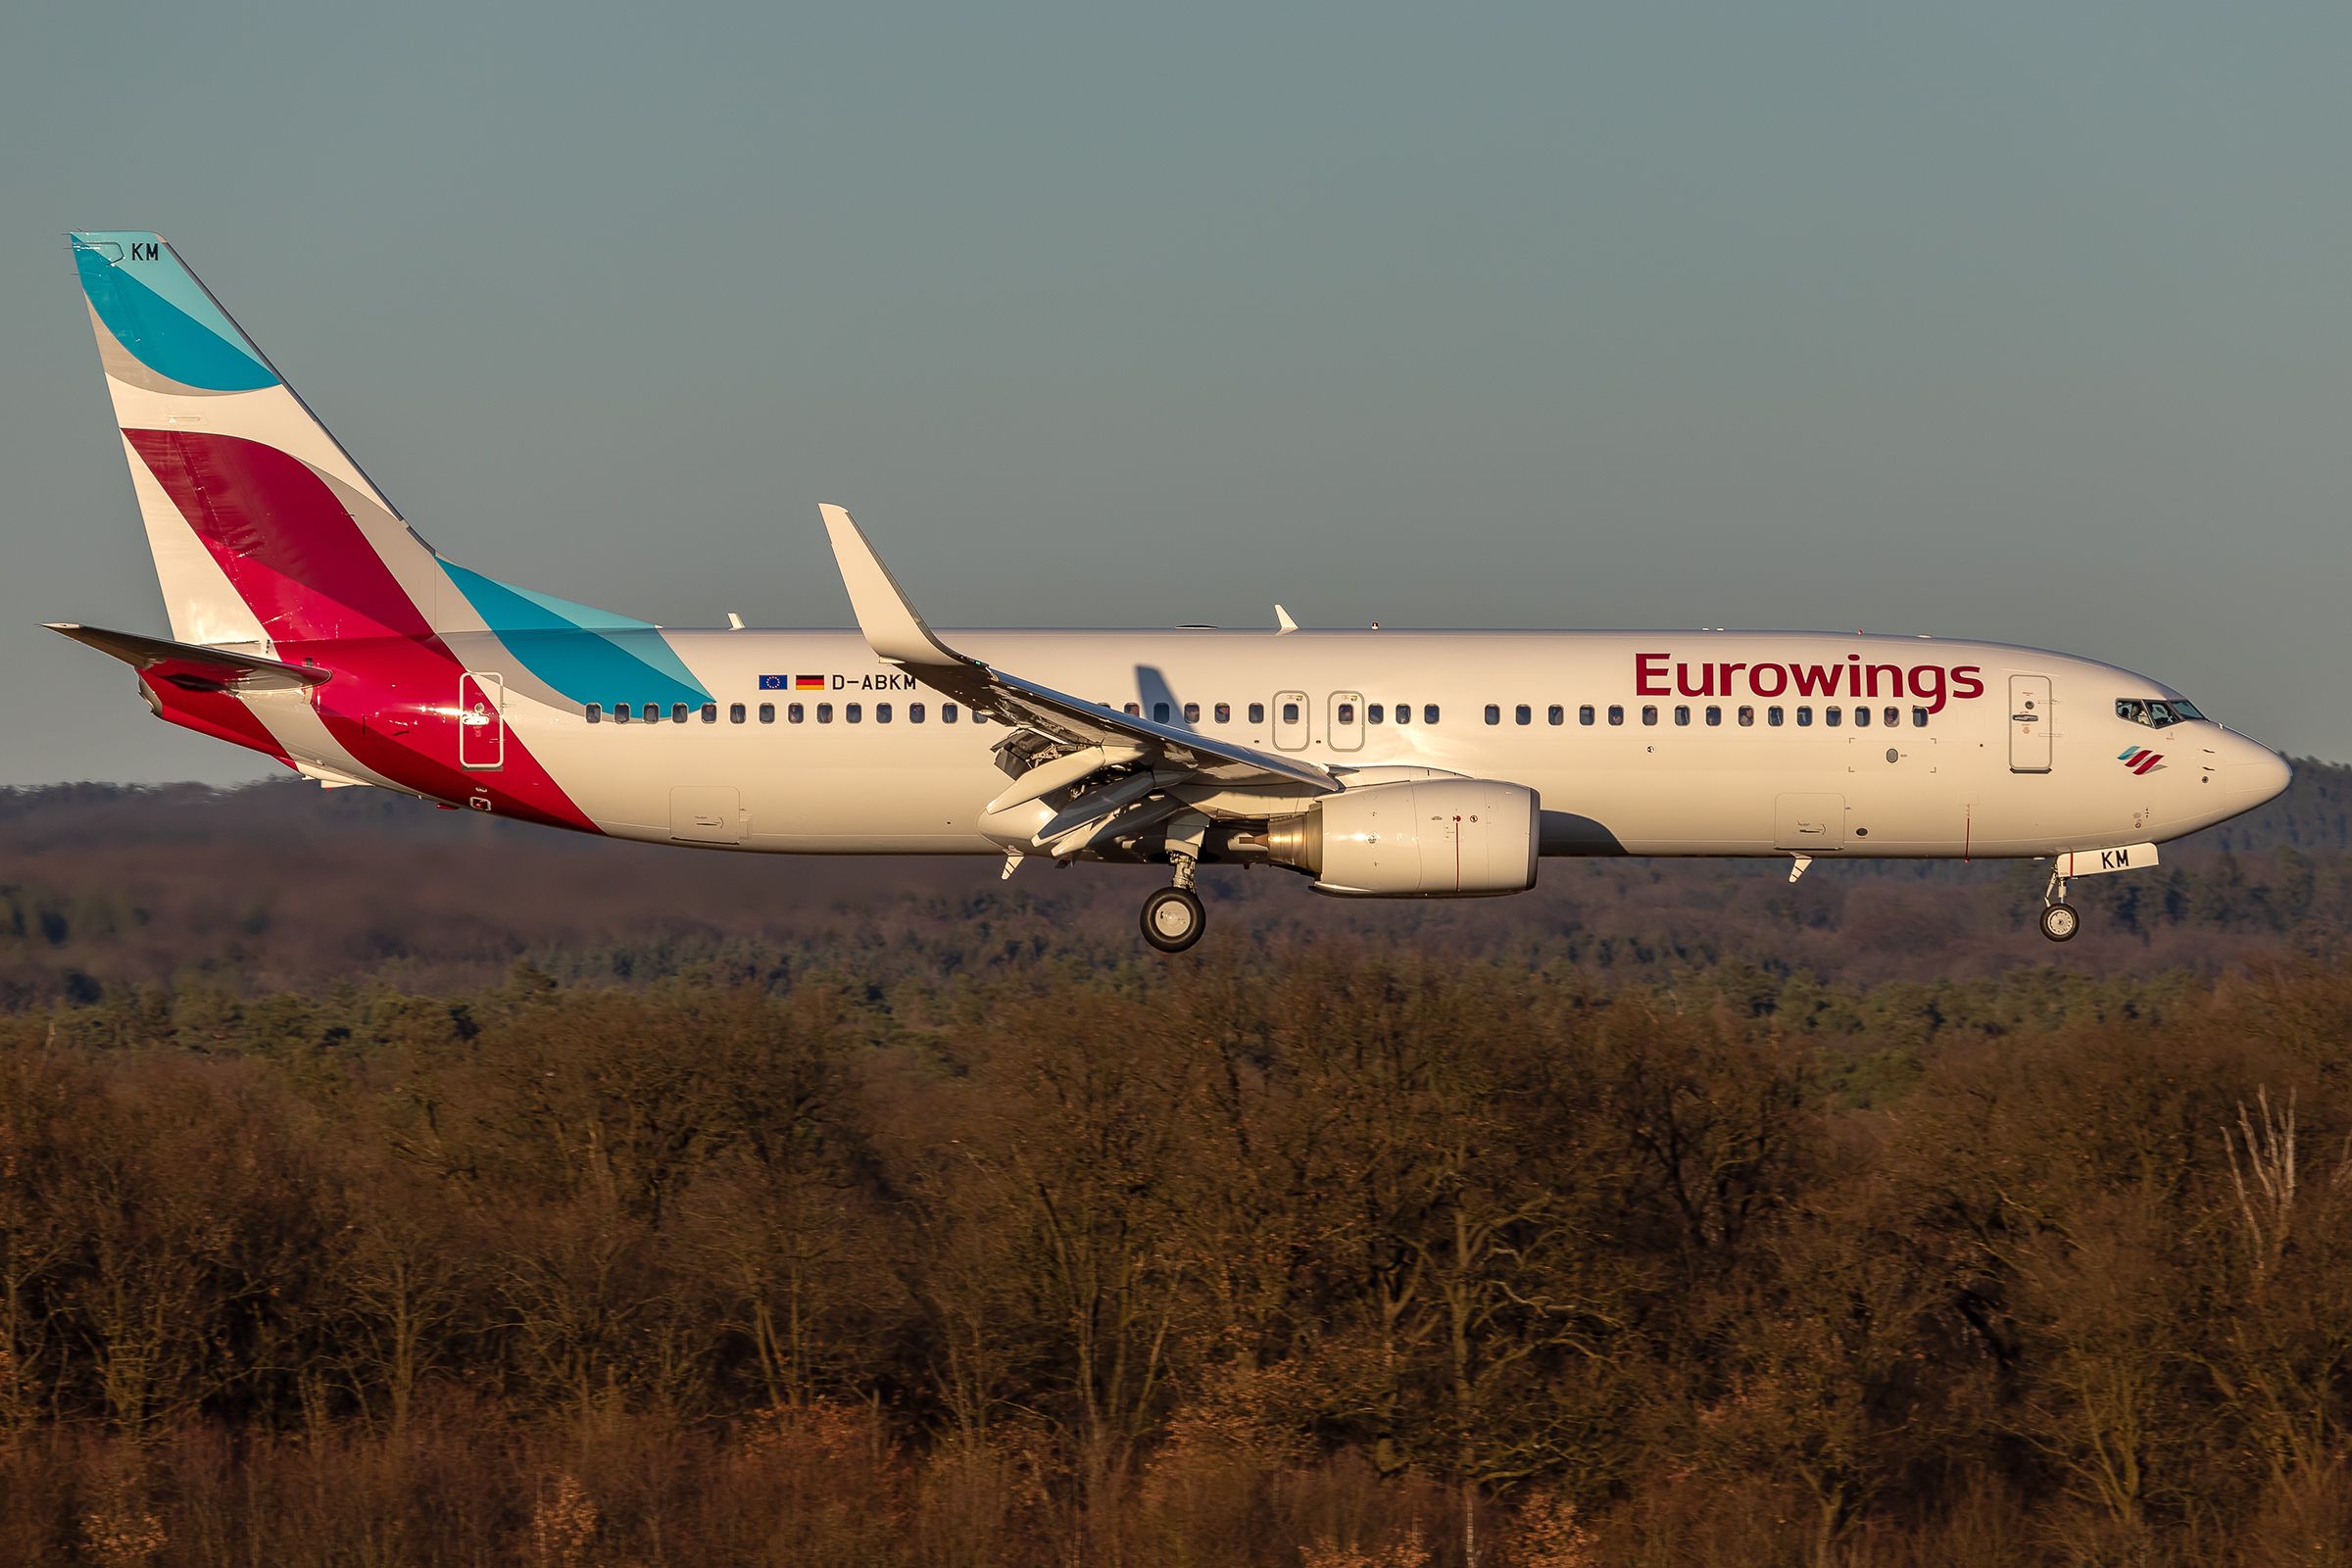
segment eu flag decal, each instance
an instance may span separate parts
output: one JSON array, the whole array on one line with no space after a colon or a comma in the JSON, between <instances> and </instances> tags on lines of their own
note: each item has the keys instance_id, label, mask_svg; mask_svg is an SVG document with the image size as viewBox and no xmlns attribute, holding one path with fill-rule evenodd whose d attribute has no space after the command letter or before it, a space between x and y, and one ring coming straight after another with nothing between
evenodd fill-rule
<instances>
[{"instance_id":1,"label":"eu flag decal","mask_svg":"<svg viewBox=\"0 0 2352 1568\"><path fill-rule=\"evenodd\" d=\"M789 689L789 678L781 674L763 674L759 677L759 689L762 691L777 691Z\"/></svg>"}]
</instances>

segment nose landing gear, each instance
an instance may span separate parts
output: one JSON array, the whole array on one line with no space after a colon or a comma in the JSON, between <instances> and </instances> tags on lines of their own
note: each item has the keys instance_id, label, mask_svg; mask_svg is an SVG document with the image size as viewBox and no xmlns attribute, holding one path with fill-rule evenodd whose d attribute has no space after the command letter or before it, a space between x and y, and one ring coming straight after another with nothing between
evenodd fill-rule
<instances>
[{"instance_id":1,"label":"nose landing gear","mask_svg":"<svg viewBox=\"0 0 2352 1568\"><path fill-rule=\"evenodd\" d=\"M2080 915L2076 908L2065 902L2068 879L2053 869L2045 894L2045 906L2039 916L2039 924L2043 935L2052 942L2064 942L2072 939L2080 929Z\"/></svg>"},{"instance_id":2,"label":"nose landing gear","mask_svg":"<svg viewBox=\"0 0 2352 1568\"><path fill-rule=\"evenodd\" d=\"M1173 885L1156 890L1144 902L1141 923L1145 940L1162 953L1180 953L1195 945L1205 931L1205 915L1201 903L1192 889L1197 862L1193 856L1180 854L1170 856L1174 873Z\"/></svg>"}]
</instances>

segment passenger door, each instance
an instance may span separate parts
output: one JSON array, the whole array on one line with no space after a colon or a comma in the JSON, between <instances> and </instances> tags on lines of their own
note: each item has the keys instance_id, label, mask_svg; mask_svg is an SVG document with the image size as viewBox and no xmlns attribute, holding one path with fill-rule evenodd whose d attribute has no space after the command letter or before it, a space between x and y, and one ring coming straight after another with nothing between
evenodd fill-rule
<instances>
[{"instance_id":1,"label":"passenger door","mask_svg":"<svg viewBox=\"0 0 2352 1568\"><path fill-rule=\"evenodd\" d=\"M503 676L497 673L468 672L462 674L459 695L459 759L463 768L470 770L496 770L502 768L505 731L503 716Z\"/></svg>"},{"instance_id":2,"label":"passenger door","mask_svg":"<svg viewBox=\"0 0 2352 1568\"><path fill-rule=\"evenodd\" d=\"M2051 727L2051 680L2048 676L2020 674L2011 676L2009 731L2010 766L2012 771L2045 773L2051 770L2053 750Z\"/></svg>"},{"instance_id":3,"label":"passenger door","mask_svg":"<svg viewBox=\"0 0 2352 1568\"><path fill-rule=\"evenodd\" d=\"M1349 691L1332 693L1329 698L1327 741L1333 750L1352 752L1361 748L1364 737L1364 717L1362 693Z\"/></svg>"},{"instance_id":4,"label":"passenger door","mask_svg":"<svg viewBox=\"0 0 2352 1568\"><path fill-rule=\"evenodd\" d=\"M1272 700L1273 743L1277 749L1294 751L1302 749L1307 745L1309 737L1308 704L1306 693L1296 691L1275 693Z\"/></svg>"}]
</instances>

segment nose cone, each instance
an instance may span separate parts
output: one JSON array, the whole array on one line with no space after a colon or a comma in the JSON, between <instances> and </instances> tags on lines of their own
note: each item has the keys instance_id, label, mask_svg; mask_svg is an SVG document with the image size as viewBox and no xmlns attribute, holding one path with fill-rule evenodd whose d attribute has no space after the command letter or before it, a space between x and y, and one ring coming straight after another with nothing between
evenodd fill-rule
<instances>
[{"instance_id":1,"label":"nose cone","mask_svg":"<svg viewBox=\"0 0 2352 1568\"><path fill-rule=\"evenodd\" d=\"M2292 769L2283 758L2242 737L2232 736L2233 749L2223 769L2226 802L2232 811L2242 811L2261 806L2284 792L2292 780Z\"/></svg>"}]
</instances>

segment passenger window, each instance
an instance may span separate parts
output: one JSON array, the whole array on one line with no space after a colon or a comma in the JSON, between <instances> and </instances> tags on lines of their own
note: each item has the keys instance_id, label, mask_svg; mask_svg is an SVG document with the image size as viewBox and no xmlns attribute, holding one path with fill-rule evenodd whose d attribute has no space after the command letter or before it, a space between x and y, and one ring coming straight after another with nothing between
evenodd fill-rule
<instances>
[{"instance_id":1,"label":"passenger window","mask_svg":"<svg viewBox=\"0 0 2352 1568\"><path fill-rule=\"evenodd\" d=\"M1837 706L1829 706L1824 710L1824 727L1840 727L1842 716L1842 710Z\"/></svg>"},{"instance_id":2,"label":"passenger window","mask_svg":"<svg viewBox=\"0 0 2352 1568\"><path fill-rule=\"evenodd\" d=\"M1434 726L1440 722L1440 709L1438 705L1430 704L1423 707L1421 721L1424 725Z\"/></svg>"},{"instance_id":3,"label":"passenger window","mask_svg":"<svg viewBox=\"0 0 2352 1568\"><path fill-rule=\"evenodd\" d=\"M926 714L925 704L919 702L909 703L907 716L910 723L920 723L924 721Z\"/></svg>"},{"instance_id":4,"label":"passenger window","mask_svg":"<svg viewBox=\"0 0 2352 1568\"><path fill-rule=\"evenodd\" d=\"M1611 705L1607 711L1608 723L1612 726L1620 726L1624 723L1625 710L1621 705Z\"/></svg>"},{"instance_id":5,"label":"passenger window","mask_svg":"<svg viewBox=\"0 0 2352 1568\"><path fill-rule=\"evenodd\" d=\"M661 708L659 704L648 703L643 706L643 719L648 722L659 722L661 718Z\"/></svg>"},{"instance_id":6,"label":"passenger window","mask_svg":"<svg viewBox=\"0 0 2352 1568\"><path fill-rule=\"evenodd\" d=\"M716 723L718 710L716 703L707 703L702 706L701 716L703 723Z\"/></svg>"},{"instance_id":7,"label":"passenger window","mask_svg":"<svg viewBox=\"0 0 2352 1568\"><path fill-rule=\"evenodd\" d=\"M1814 710L1809 706L1799 706L1795 710L1795 719L1798 727L1810 727L1814 720Z\"/></svg>"},{"instance_id":8,"label":"passenger window","mask_svg":"<svg viewBox=\"0 0 2352 1568\"><path fill-rule=\"evenodd\" d=\"M1385 710L1383 705L1367 705L1366 715L1367 723L1377 725L1385 722Z\"/></svg>"},{"instance_id":9,"label":"passenger window","mask_svg":"<svg viewBox=\"0 0 2352 1568\"><path fill-rule=\"evenodd\" d=\"M798 724L804 722L806 710L802 704L796 702L788 705L787 715L789 723ZM774 706L769 704L761 704L760 711L760 722L764 723L772 723L774 719Z\"/></svg>"},{"instance_id":10,"label":"passenger window","mask_svg":"<svg viewBox=\"0 0 2352 1568\"><path fill-rule=\"evenodd\" d=\"M1899 710L1896 707L1888 706L1883 710L1883 721L1886 727L1897 727L1900 721Z\"/></svg>"},{"instance_id":11,"label":"passenger window","mask_svg":"<svg viewBox=\"0 0 2352 1568\"><path fill-rule=\"evenodd\" d=\"M1645 705L1642 710L1642 722L1646 726L1655 726L1659 721L1659 709L1653 705Z\"/></svg>"},{"instance_id":12,"label":"passenger window","mask_svg":"<svg viewBox=\"0 0 2352 1568\"><path fill-rule=\"evenodd\" d=\"M952 724L957 721L957 708L954 703L942 704L940 717L942 723Z\"/></svg>"},{"instance_id":13,"label":"passenger window","mask_svg":"<svg viewBox=\"0 0 2352 1568\"><path fill-rule=\"evenodd\" d=\"M1412 709L1410 705L1404 704L1397 704L1395 710L1395 722L1400 725L1406 725L1412 723Z\"/></svg>"},{"instance_id":14,"label":"passenger window","mask_svg":"<svg viewBox=\"0 0 2352 1568\"><path fill-rule=\"evenodd\" d=\"M844 717L846 723L861 723L863 715L861 703L849 703L844 705Z\"/></svg>"},{"instance_id":15,"label":"passenger window","mask_svg":"<svg viewBox=\"0 0 2352 1568\"><path fill-rule=\"evenodd\" d=\"M1914 727L1926 727L1929 722L1929 710L1924 707L1913 707L1912 711L1912 718Z\"/></svg>"},{"instance_id":16,"label":"passenger window","mask_svg":"<svg viewBox=\"0 0 2352 1568\"><path fill-rule=\"evenodd\" d=\"M1337 712L1337 722L1341 725L1346 726L1352 725L1355 721L1355 706L1350 703L1343 703L1338 706Z\"/></svg>"},{"instance_id":17,"label":"passenger window","mask_svg":"<svg viewBox=\"0 0 2352 1568\"><path fill-rule=\"evenodd\" d=\"M602 723L602 706L598 704L590 704L585 706L584 714L586 722L593 724Z\"/></svg>"},{"instance_id":18,"label":"passenger window","mask_svg":"<svg viewBox=\"0 0 2352 1568\"><path fill-rule=\"evenodd\" d=\"M746 705L739 703L730 705L729 717L731 723L740 724L746 722L747 716Z\"/></svg>"},{"instance_id":19,"label":"passenger window","mask_svg":"<svg viewBox=\"0 0 2352 1568\"><path fill-rule=\"evenodd\" d=\"M1691 719L1691 709L1687 705L1678 705L1674 710L1675 723L1680 726L1688 726Z\"/></svg>"},{"instance_id":20,"label":"passenger window","mask_svg":"<svg viewBox=\"0 0 2352 1568\"><path fill-rule=\"evenodd\" d=\"M1853 721L1856 727L1868 727L1872 721L1871 710L1867 707L1858 705L1853 711Z\"/></svg>"},{"instance_id":21,"label":"passenger window","mask_svg":"<svg viewBox=\"0 0 2352 1568\"><path fill-rule=\"evenodd\" d=\"M1264 705L1259 703L1250 703L1248 709L1248 721L1251 724L1263 724L1265 715Z\"/></svg>"},{"instance_id":22,"label":"passenger window","mask_svg":"<svg viewBox=\"0 0 2352 1568\"><path fill-rule=\"evenodd\" d=\"M1528 725L1532 720L1532 710L1529 705L1516 705L1515 713L1515 722L1520 725Z\"/></svg>"},{"instance_id":23,"label":"passenger window","mask_svg":"<svg viewBox=\"0 0 2352 1568\"><path fill-rule=\"evenodd\" d=\"M1170 707L1166 702L1154 703L1152 710L1152 720L1159 723L1168 723L1170 716Z\"/></svg>"},{"instance_id":24,"label":"passenger window","mask_svg":"<svg viewBox=\"0 0 2352 1568\"><path fill-rule=\"evenodd\" d=\"M1123 710L1129 716L1141 716L1141 708L1139 703L1129 702L1124 705Z\"/></svg>"},{"instance_id":25,"label":"passenger window","mask_svg":"<svg viewBox=\"0 0 2352 1568\"><path fill-rule=\"evenodd\" d=\"M834 708L830 703L820 703L815 706L815 714L816 722L820 724L830 724L834 717Z\"/></svg>"},{"instance_id":26,"label":"passenger window","mask_svg":"<svg viewBox=\"0 0 2352 1568\"><path fill-rule=\"evenodd\" d=\"M1300 713L1299 704L1287 702L1283 705L1282 717L1284 723L1296 723L1299 721Z\"/></svg>"},{"instance_id":27,"label":"passenger window","mask_svg":"<svg viewBox=\"0 0 2352 1568\"><path fill-rule=\"evenodd\" d=\"M1744 705L1739 708L1737 716L1739 724L1743 727L1752 727L1755 722L1755 709L1751 706Z\"/></svg>"},{"instance_id":28,"label":"passenger window","mask_svg":"<svg viewBox=\"0 0 2352 1568\"><path fill-rule=\"evenodd\" d=\"M1183 715L1186 723L1196 725L1200 721L1200 705L1196 702L1187 702L1183 708Z\"/></svg>"},{"instance_id":29,"label":"passenger window","mask_svg":"<svg viewBox=\"0 0 2352 1568\"><path fill-rule=\"evenodd\" d=\"M1595 710L1592 705L1582 705L1579 710L1579 721L1581 725L1590 726L1594 724L1596 716Z\"/></svg>"},{"instance_id":30,"label":"passenger window","mask_svg":"<svg viewBox=\"0 0 2352 1568\"><path fill-rule=\"evenodd\" d=\"M1785 722L1785 709L1778 705L1767 708L1766 713L1768 727L1782 727Z\"/></svg>"},{"instance_id":31,"label":"passenger window","mask_svg":"<svg viewBox=\"0 0 2352 1568\"><path fill-rule=\"evenodd\" d=\"M759 708L758 712L759 722L765 724L773 724L775 716L775 709L773 704L762 703ZM794 704L794 721L799 722L799 705Z\"/></svg>"},{"instance_id":32,"label":"passenger window","mask_svg":"<svg viewBox=\"0 0 2352 1568\"><path fill-rule=\"evenodd\" d=\"M876 704L875 718L877 723L889 723L892 718L892 705L887 703Z\"/></svg>"},{"instance_id":33,"label":"passenger window","mask_svg":"<svg viewBox=\"0 0 2352 1568\"><path fill-rule=\"evenodd\" d=\"M1214 721L1220 725L1230 723L1231 719L1231 709L1228 703L1220 702L1214 705L1213 711Z\"/></svg>"},{"instance_id":34,"label":"passenger window","mask_svg":"<svg viewBox=\"0 0 2352 1568\"><path fill-rule=\"evenodd\" d=\"M689 712L689 705L681 702L673 704L671 717L674 722L683 723L688 722Z\"/></svg>"},{"instance_id":35,"label":"passenger window","mask_svg":"<svg viewBox=\"0 0 2352 1568\"><path fill-rule=\"evenodd\" d=\"M1490 704L1485 706L1484 712L1485 722L1491 726L1500 724L1500 709L1498 705Z\"/></svg>"},{"instance_id":36,"label":"passenger window","mask_svg":"<svg viewBox=\"0 0 2352 1568\"><path fill-rule=\"evenodd\" d=\"M1711 727L1722 725L1723 711L1720 706L1710 705L1705 709L1705 723Z\"/></svg>"}]
</instances>

